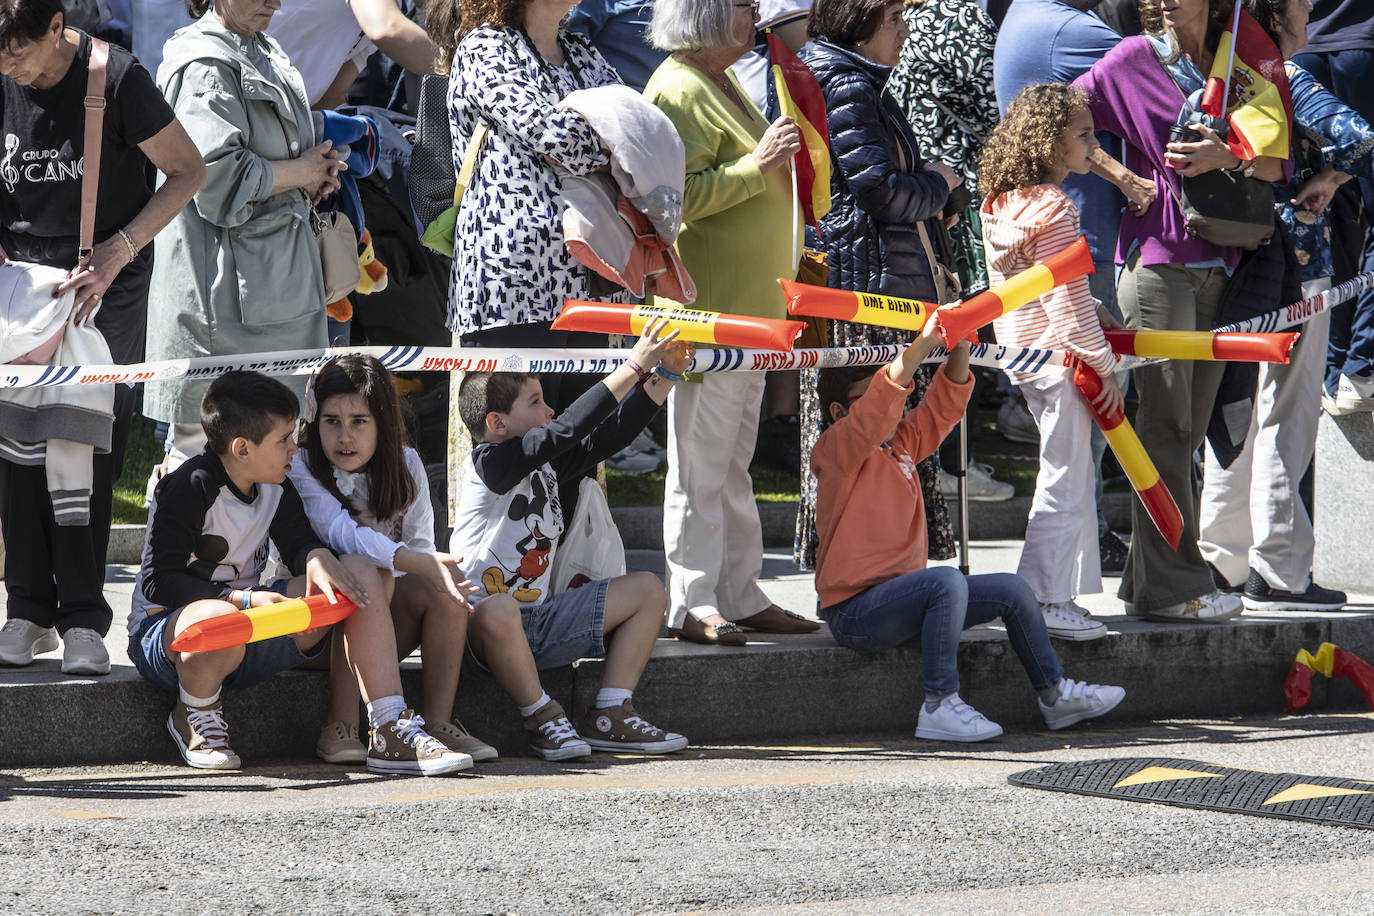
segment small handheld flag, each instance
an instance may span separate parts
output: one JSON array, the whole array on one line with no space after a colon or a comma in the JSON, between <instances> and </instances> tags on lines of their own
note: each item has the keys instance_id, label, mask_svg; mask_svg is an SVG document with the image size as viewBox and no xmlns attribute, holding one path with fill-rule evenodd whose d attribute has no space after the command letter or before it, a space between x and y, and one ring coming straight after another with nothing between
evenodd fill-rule
<instances>
[{"instance_id":1,"label":"small handheld flag","mask_svg":"<svg viewBox=\"0 0 1374 916\"><path fill-rule=\"evenodd\" d=\"M767 40L780 111L794 120L800 130L802 147L794 157L798 196L807 223L818 229L818 220L828 212L831 205L830 186L831 174L825 99L818 82L808 67L769 30Z\"/></svg>"}]
</instances>

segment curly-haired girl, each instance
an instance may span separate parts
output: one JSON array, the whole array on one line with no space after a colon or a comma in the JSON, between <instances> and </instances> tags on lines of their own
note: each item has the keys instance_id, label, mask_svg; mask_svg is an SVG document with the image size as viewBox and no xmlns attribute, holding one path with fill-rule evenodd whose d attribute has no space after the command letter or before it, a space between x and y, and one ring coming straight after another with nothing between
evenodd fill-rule
<instances>
[{"instance_id":1,"label":"curly-haired girl","mask_svg":"<svg viewBox=\"0 0 1374 916\"><path fill-rule=\"evenodd\" d=\"M1061 83L1029 86L1017 95L986 145L981 162L979 186L986 196L981 209L990 282L996 284L1068 247L1081 235L1077 207L1059 185L1069 173L1086 174L1097 144L1087 98L1082 91ZM1040 430L1040 469L1018 572L1035 592L1051 636L1083 641L1107 635L1105 625L1088 617L1073 599L1078 595L1102 591L1089 437L1093 421L1091 413L1066 373L1034 376L1008 371L1013 382L1018 383ZM1102 327L1121 327L1090 293L1087 277L1079 277L997 320L994 325L1000 344L1065 349L1100 374L1104 390L1093 403L1109 413L1121 407L1123 397L1113 374L1118 361L1104 337Z\"/></svg>"}]
</instances>

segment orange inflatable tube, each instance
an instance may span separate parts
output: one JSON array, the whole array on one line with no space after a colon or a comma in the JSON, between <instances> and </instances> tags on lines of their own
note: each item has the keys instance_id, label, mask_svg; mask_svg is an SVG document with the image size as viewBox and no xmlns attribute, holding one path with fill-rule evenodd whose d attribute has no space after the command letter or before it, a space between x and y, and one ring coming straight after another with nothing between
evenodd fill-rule
<instances>
[{"instance_id":1,"label":"orange inflatable tube","mask_svg":"<svg viewBox=\"0 0 1374 916\"><path fill-rule=\"evenodd\" d=\"M1104 335L1116 354L1152 358L1171 358L1193 360L1219 360L1288 363L1292 349L1300 335L1296 332L1261 333L1235 332L1218 333L1158 330L1105 330Z\"/></svg>"},{"instance_id":2,"label":"orange inflatable tube","mask_svg":"<svg viewBox=\"0 0 1374 916\"><path fill-rule=\"evenodd\" d=\"M884 295L854 292L800 283L779 278L778 282L783 290L789 314L823 318L916 331L921 331L939 305L916 300Z\"/></svg>"},{"instance_id":3,"label":"orange inflatable tube","mask_svg":"<svg viewBox=\"0 0 1374 916\"><path fill-rule=\"evenodd\" d=\"M1088 407L1141 502L1161 535L1176 551L1183 529L1181 512L1124 414L1119 409L1110 415L1103 414L1092 402L1102 391L1101 378L1093 369L1080 361L1075 359L1072 369L1074 383L1084 397Z\"/></svg>"},{"instance_id":4,"label":"orange inflatable tube","mask_svg":"<svg viewBox=\"0 0 1374 916\"><path fill-rule=\"evenodd\" d=\"M1080 276L1094 273L1091 251L1082 236L1070 246L968 300L939 307L934 316L947 348L951 348L971 333L1001 316Z\"/></svg>"},{"instance_id":5,"label":"orange inflatable tube","mask_svg":"<svg viewBox=\"0 0 1374 916\"><path fill-rule=\"evenodd\" d=\"M696 310L678 306L672 307L644 304L636 305L567 299L561 312L551 325L553 329L638 336L650 321L662 318L668 321L665 331L679 330L679 340L753 349L790 351L805 327L804 322Z\"/></svg>"},{"instance_id":6,"label":"orange inflatable tube","mask_svg":"<svg viewBox=\"0 0 1374 916\"><path fill-rule=\"evenodd\" d=\"M344 595L336 592L337 603L330 604L326 595L320 594L301 599L291 599L266 606L236 611L190 624L174 638L169 649L181 652L208 652L327 626L345 619L356 610L356 605Z\"/></svg>"}]
</instances>

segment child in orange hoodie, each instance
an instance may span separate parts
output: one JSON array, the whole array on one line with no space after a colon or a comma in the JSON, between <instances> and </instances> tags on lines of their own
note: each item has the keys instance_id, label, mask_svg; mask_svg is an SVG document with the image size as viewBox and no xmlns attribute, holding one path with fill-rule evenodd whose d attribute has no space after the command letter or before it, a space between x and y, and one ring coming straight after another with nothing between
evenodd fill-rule
<instances>
[{"instance_id":1,"label":"child in orange hoodie","mask_svg":"<svg viewBox=\"0 0 1374 916\"><path fill-rule=\"evenodd\" d=\"M916 463L934 451L963 414L972 387L966 342L957 346L917 407L903 413L915 370L941 341L933 321L922 336L886 367L823 369L817 389L826 426L811 455L811 468L818 481L817 524L820 542L815 579L823 614L838 644L871 652L920 643L925 696L915 737L951 741L980 741L1000 735L1003 730L959 699L957 652L962 629L1000 618L1039 698L1039 705L1048 727L1056 730L1110 711L1125 697L1122 688L1087 684L1066 678L1051 645L1035 595L1021 578L1010 573L966 577L951 567L926 567L925 516Z\"/></svg>"}]
</instances>

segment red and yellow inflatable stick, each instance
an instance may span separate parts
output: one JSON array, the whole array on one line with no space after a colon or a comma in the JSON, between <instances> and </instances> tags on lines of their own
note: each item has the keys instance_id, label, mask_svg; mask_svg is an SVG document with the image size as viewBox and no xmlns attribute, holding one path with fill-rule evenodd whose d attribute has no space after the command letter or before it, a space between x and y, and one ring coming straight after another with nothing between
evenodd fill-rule
<instances>
[{"instance_id":1,"label":"red and yellow inflatable stick","mask_svg":"<svg viewBox=\"0 0 1374 916\"><path fill-rule=\"evenodd\" d=\"M790 351L805 326L803 322L696 310L678 306L635 305L566 299L562 311L552 324L553 329L632 335L638 336L650 321L661 318L668 320L664 332L679 330L679 340L745 348Z\"/></svg>"},{"instance_id":2,"label":"red and yellow inflatable stick","mask_svg":"<svg viewBox=\"0 0 1374 916\"><path fill-rule=\"evenodd\" d=\"M1102 391L1101 378L1093 369L1079 360L1075 360L1072 369L1074 384L1083 395L1088 407L1141 502L1162 536L1176 551L1183 528L1183 522L1180 510L1125 416L1119 409L1110 415L1103 414L1092 402Z\"/></svg>"},{"instance_id":3,"label":"red and yellow inflatable stick","mask_svg":"<svg viewBox=\"0 0 1374 916\"><path fill-rule=\"evenodd\" d=\"M917 331L921 331L938 306L917 300L876 294L862 293L805 284L778 278L786 300L789 314L823 318Z\"/></svg>"},{"instance_id":4,"label":"red and yellow inflatable stick","mask_svg":"<svg viewBox=\"0 0 1374 916\"><path fill-rule=\"evenodd\" d=\"M1286 702L1286 712L1293 712L1306 706L1311 697L1311 677L1314 672L1323 674L1329 678L1343 678L1351 681L1361 690L1370 706L1374 710L1374 666L1357 656L1330 643L1322 643L1316 655L1312 655L1304 649L1300 649L1283 685Z\"/></svg>"},{"instance_id":5,"label":"red and yellow inflatable stick","mask_svg":"<svg viewBox=\"0 0 1374 916\"><path fill-rule=\"evenodd\" d=\"M999 284L965 301L942 306L935 312L934 318L941 332L947 348L951 348L972 332L1011 311L1074 279L1094 272L1091 252L1084 238L1080 237L1068 247Z\"/></svg>"},{"instance_id":6,"label":"red and yellow inflatable stick","mask_svg":"<svg viewBox=\"0 0 1374 916\"><path fill-rule=\"evenodd\" d=\"M1105 337L1116 354L1142 357L1199 360L1259 361L1288 364L1292 348L1299 336L1298 332L1261 333L1231 332L1219 333L1159 330L1104 330Z\"/></svg>"},{"instance_id":7,"label":"red and yellow inflatable stick","mask_svg":"<svg viewBox=\"0 0 1374 916\"><path fill-rule=\"evenodd\" d=\"M290 599L265 606L239 610L190 624L176 636L168 648L181 652L208 652L327 626L345 619L356 610L356 605L344 595L336 592L337 603L330 604L326 595L316 595L301 599Z\"/></svg>"}]
</instances>

